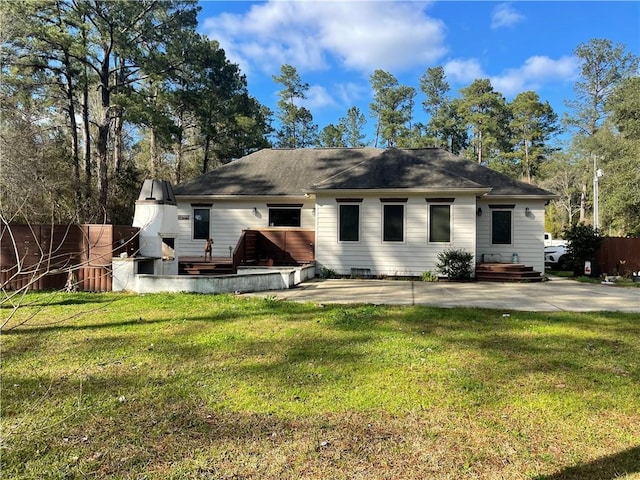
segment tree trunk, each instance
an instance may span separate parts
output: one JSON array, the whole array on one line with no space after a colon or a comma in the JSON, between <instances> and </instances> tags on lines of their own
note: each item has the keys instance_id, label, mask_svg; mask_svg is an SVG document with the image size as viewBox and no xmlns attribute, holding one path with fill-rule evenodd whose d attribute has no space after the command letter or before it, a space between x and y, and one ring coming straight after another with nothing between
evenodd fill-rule
<instances>
[{"instance_id":1,"label":"tree trunk","mask_svg":"<svg viewBox=\"0 0 640 480\"><path fill-rule=\"evenodd\" d=\"M586 186L587 185L583 184L581 197L580 206L580 213L579 222L582 223L585 221L586 199Z\"/></svg>"},{"instance_id":2,"label":"tree trunk","mask_svg":"<svg viewBox=\"0 0 640 480\"><path fill-rule=\"evenodd\" d=\"M65 73L67 101L68 116L70 124L72 157L74 181L75 211L76 221L80 221L81 216L82 192L80 167L78 128L75 109L75 92L71 75L71 61L67 51L65 54Z\"/></svg>"},{"instance_id":3,"label":"tree trunk","mask_svg":"<svg viewBox=\"0 0 640 480\"><path fill-rule=\"evenodd\" d=\"M109 76L109 60L110 56L106 51L104 57L101 67L100 79L101 101L101 117L98 124L97 153L98 169L98 206L105 214L107 210L108 190L108 145L110 126L110 99Z\"/></svg>"},{"instance_id":4,"label":"tree trunk","mask_svg":"<svg viewBox=\"0 0 640 480\"><path fill-rule=\"evenodd\" d=\"M525 161L527 180L530 185L531 183L531 167L529 157L528 145L528 141L524 140L525 156Z\"/></svg>"},{"instance_id":5,"label":"tree trunk","mask_svg":"<svg viewBox=\"0 0 640 480\"><path fill-rule=\"evenodd\" d=\"M122 139L123 123L123 109L119 106L114 106L113 115L113 171L117 174L121 172L123 157ZM121 88L124 84L126 75L124 69L123 62L119 55L114 55L116 67L114 88L116 93L119 93Z\"/></svg>"},{"instance_id":6,"label":"tree trunk","mask_svg":"<svg viewBox=\"0 0 640 480\"><path fill-rule=\"evenodd\" d=\"M84 187L84 198L85 202L84 215L87 216L89 211L87 203L89 202L92 196L92 179L91 156L91 138L89 112L89 98L88 83L85 76L82 94L82 116L84 148L83 149L83 158L85 170Z\"/></svg>"},{"instance_id":7,"label":"tree trunk","mask_svg":"<svg viewBox=\"0 0 640 480\"><path fill-rule=\"evenodd\" d=\"M151 170L152 178L156 179L158 177L160 168L159 154L158 152L157 139L155 127L151 126L150 130L149 145L150 149L151 165Z\"/></svg>"},{"instance_id":8,"label":"tree trunk","mask_svg":"<svg viewBox=\"0 0 640 480\"><path fill-rule=\"evenodd\" d=\"M113 170L116 174L121 172L123 158L122 149L122 136L123 124L122 109L118 108L114 117L113 142Z\"/></svg>"},{"instance_id":9,"label":"tree trunk","mask_svg":"<svg viewBox=\"0 0 640 480\"><path fill-rule=\"evenodd\" d=\"M82 119L84 143L83 154L83 158L85 171L84 186L84 206L83 221L86 221L89 215L92 193L91 142L90 120L89 113L89 83L86 62L83 67L82 80ZM81 29L82 44L86 47L87 43L86 33L85 29Z\"/></svg>"},{"instance_id":10,"label":"tree trunk","mask_svg":"<svg viewBox=\"0 0 640 480\"><path fill-rule=\"evenodd\" d=\"M177 129L175 155L174 178L177 185L181 182L181 176L183 153L183 136L184 132L183 125L184 125L183 112L180 112L177 117Z\"/></svg>"},{"instance_id":11,"label":"tree trunk","mask_svg":"<svg viewBox=\"0 0 640 480\"><path fill-rule=\"evenodd\" d=\"M98 127L97 149L98 169L98 205L100 209L106 212L108 193L108 141L110 126L109 127L108 110L103 107L104 111L101 123Z\"/></svg>"},{"instance_id":12,"label":"tree trunk","mask_svg":"<svg viewBox=\"0 0 640 480\"><path fill-rule=\"evenodd\" d=\"M211 141L211 136L208 132L205 137L204 154L203 161L202 174L208 173L207 172L209 161L209 153Z\"/></svg>"}]
</instances>

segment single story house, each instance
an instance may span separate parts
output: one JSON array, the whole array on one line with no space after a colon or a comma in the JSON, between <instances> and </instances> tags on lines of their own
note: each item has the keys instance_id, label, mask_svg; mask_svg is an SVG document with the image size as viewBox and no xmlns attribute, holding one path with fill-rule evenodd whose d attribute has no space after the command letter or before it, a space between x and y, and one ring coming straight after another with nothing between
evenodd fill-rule
<instances>
[{"instance_id":1,"label":"single story house","mask_svg":"<svg viewBox=\"0 0 640 480\"><path fill-rule=\"evenodd\" d=\"M206 238L214 238L213 256L230 256L245 232L251 230L273 235L297 231L308 232L309 246L318 274L324 267L346 276L358 270L372 275L417 276L426 271L436 272L437 254L446 249L463 249L473 254L477 263L489 262L524 263L543 273L544 212L546 203L556 195L533 185L524 183L438 148L404 149L365 148L264 149L241 158L174 188L178 217L178 242L180 256L202 256Z\"/></svg>"}]
</instances>

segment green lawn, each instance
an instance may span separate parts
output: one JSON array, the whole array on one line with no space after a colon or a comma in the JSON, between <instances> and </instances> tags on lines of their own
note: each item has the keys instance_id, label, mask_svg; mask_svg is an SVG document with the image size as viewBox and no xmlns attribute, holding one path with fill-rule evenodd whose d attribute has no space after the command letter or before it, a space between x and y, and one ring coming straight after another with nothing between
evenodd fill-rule
<instances>
[{"instance_id":1,"label":"green lawn","mask_svg":"<svg viewBox=\"0 0 640 480\"><path fill-rule=\"evenodd\" d=\"M349 479L497 478L506 479L587 479L640 478L640 320L637 315L616 313L538 313L420 307L320 306L220 295L203 295L30 294L6 327L25 324L2 333L2 478ZM3 319L12 312L4 303Z\"/></svg>"}]
</instances>

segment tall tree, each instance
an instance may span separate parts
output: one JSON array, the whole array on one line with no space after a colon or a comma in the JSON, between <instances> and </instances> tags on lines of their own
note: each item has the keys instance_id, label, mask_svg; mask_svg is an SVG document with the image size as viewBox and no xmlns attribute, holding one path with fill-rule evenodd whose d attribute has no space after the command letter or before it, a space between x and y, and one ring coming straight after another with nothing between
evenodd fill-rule
<instances>
[{"instance_id":1,"label":"tall tree","mask_svg":"<svg viewBox=\"0 0 640 480\"><path fill-rule=\"evenodd\" d=\"M77 219L77 205L75 199L75 181L72 173L73 165L65 116L52 113L52 103L40 81L31 83L29 88L24 84L15 84L13 76L4 75L0 87L0 178L0 215L7 220L19 223L28 221L39 223L62 222Z\"/></svg>"},{"instance_id":2,"label":"tall tree","mask_svg":"<svg viewBox=\"0 0 640 480\"><path fill-rule=\"evenodd\" d=\"M571 112L565 116L564 120L567 125L576 129L580 135L589 137L595 133L606 117L605 104L610 94L624 79L638 75L639 57L626 51L625 44L616 44L606 39L593 39L588 42L580 44L573 52L580 62L580 78L576 81L574 86L575 98L565 102Z\"/></svg>"},{"instance_id":3,"label":"tall tree","mask_svg":"<svg viewBox=\"0 0 640 480\"><path fill-rule=\"evenodd\" d=\"M346 147L344 139L344 131L341 124L335 125L331 123L322 129L318 137L317 141L317 145L321 147L328 147L332 148L341 147Z\"/></svg>"},{"instance_id":4,"label":"tall tree","mask_svg":"<svg viewBox=\"0 0 640 480\"><path fill-rule=\"evenodd\" d=\"M616 44L606 39L593 39L588 42L578 45L574 52L580 63L580 75L574 86L575 98L566 102L569 109L563 120L574 133L572 144L582 155L583 188L588 191L586 187L594 178L596 169L606 165L604 178L599 183L599 191L603 206L614 196L616 191L626 189L619 183L611 182L610 173L625 170L621 165L626 155L622 155L616 150L620 145L614 132L610 131L612 125L607 125L610 112L607 108L607 103L611 95L626 79L637 77L640 60L638 56L628 52L623 44ZM603 215L603 227L611 227L608 209L600 209ZM595 192L594 188L594 196L587 195L587 203L593 203Z\"/></svg>"},{"instance_id":5,"label":"tall tree","mask_svg":"<svg viewBox=\"0 0 640 480\"><path fill-rule=\"evenodd\" d=\"M137 2L106 2L98 0L89 0L74 5L79 12L88 19L92 26L89 39L90 45L87 56L83 60L96 75L100 99L100 110L96 116L97 134L96 149L98 169L98 195L99 205L105 208L107 204L108 191L109 147L112 122L121 111L114 105L112 97L126 89L133 89L139 87L141 81L158 72L149 71L154 66L146 52L160 52L165 50L168 38L177 30L184 28L195 28L197 8L192 2L174 0L163 2L148 0Z\"/></svg>"},{"instance_id":6,"label":"tall tree","mask_svg":"<svg viewBox=\"0 0 640 480\"><path fill-rule=\"evenodd\" d=\"M3 39L2 56L2 65L12 65L12 71L4 71L5 81L10 81L7 76L22 80L14 82L15 86L30 88L30 84L38 84L53 109L65 112L71 150L72 170L76 209L75 216L81 216L82 192L79 133L76 112L77 108L76 93L79 83L78 72L79 66L75 56L80 47L70 29L70 6L64 2L52 0L39 2L18 1L2 3L0 13L4 18L4 24L10 26L10 37Z\"/></svg>"},{"instance_id":7,"label":"tall tree","mask_svg":"<svg viewBox=\"0 0 640 480\"><path fill-rule=\"evenodd\" d=\"M553 152L549 160L540 166L540 185L559 196L546 211L545 222L545 229L559 237L564 230L580 221L576 215L580 212L581 204L581 193L580 179L582 174L579 159L575 152Z\"/></svg>"},{"instance_id":8,"label":"tall tree","mask_svg":"<svg viewBox=\"0 0 640 480\"><path fill-rule=\"evenodd\" d=\"M297 140L295 148L303 148L312 146L317 143L318 133L318 125L313 122L313 117L310 111L304 107L299 107L298 112L297 130L298 132Z\"/></svg>"},{"instance_id":9,"label":"tall tree","mask_svg":"<svg viewBox=\"0 0 640 480\"><path fill-rule=\"evenodd\" d=\"M458 105L458 111L461 117L471 129L471 144L472 150L471 155L480 163L486 162L496 157L496 152L504 152L508 139L508 111L505 99L500 93L496 92L488 79L475 80L471 85L460 90L462 97Z\"/></svg>"},{"instance_id":10,"label":"tall tree","mask_svg":"<svg viewBox=\"0 0 640 480\"><path fill-rule=\"evenodd\" d=\"M283 87L278 93L279 98L278 105L278 110L276 116L280 123L280 128L276 131L279 147L295 148L307 145L309 134L313 129L311 126L313 119L310 111L299 105L299 101L306 99L306 93L309 88L309 84L302 82L301 78L294 67L287 64L281 66L280 75L273 75L272 80Z\"/></svg>"},{"instance_id":11,"label":"tall tree","mask_svg":"<svg viewBox=\"0 0 640 480\"><path fill-rule=\"evenodd\" d=\"M428 68L420 78L420 87L425 96L423 103L423 109L429 116L426 135L434 138L436 146L444 148L453 153L459 154L467 145L467 135L464 123L460 116L458 108L458 99L449 100L450 85L447 81L443 67L439 66L432 68Z\"/></svg>"},{"instance_id":12,"label":"tall tree","mask_svg":"<svg viewBox=\"0 0 640 480\"><path fill-rule=\"evenodd\" d=\"M511 134L513 149L510 156L515 159L520 167L521 176L531 183L539 165L553 150L549 143L553 135L558 131L557 116L548 102L541 102L537 93L530 90L517 95L509 105L511 112L509 128Z\"/></svg>"},{"instance_id":13,"label":"tall tree","mask_svg":"<svg viewBox=\"0 0 640 480\"><path fill-rule=\"evenodd\" d=\"M366 136L362 131L366 122L365 115L355 106L353 106L348 109L345 117L341 117L339 121L339 127L342 131L344 135L344 139L346 146L353 147L361 147L365 146L364 140Z\"/></svg>"},{"instance_id":14,"label":"tall tree","mask_svg":"<svg viewBox=\"0 0 640 480\"><path fill-rule=\"evenodd\" d=\"M420 78L420 87L425 96L423 103L423 108L432 118L437 117L443 108L448 102L448 95L450 86L446 79L446 75L442 66L436 66L438 67L428 68Z\"/></svg>"},{"instance_id":15,"label":"tall tree","mask_svg":"<svg viewBox=\"0 0 640 480\"><path fill-rule=\"evenodd\" d=\"M600 155L600 165L605 175L600 179L602 195L600 195L601 215L602 225L609 234L640 236L640 115L640 75L622 81L608 98L605 107L608 118L599 129L594 138Z\"/></svg>"},{"instance_id":16,"label":"tall tree","mask_svg":"<svg viewBox=\"0 0 640 480\"><path fill-rule=\"evenodd\" d=\"M370 77L371 86L374 92L374 100L370 105L372 115L376 120L376 128L375 147L379 141L389 147L395 147L404 135L406 137L411 128L413 102L416 94L414 87L400 85L395 77L391 74L382 70L376 70Z\"/></svg>"},{"instance_id":17,"label":"tall tree","mask_svg":"<svg viewBox=\"0 0 640 480\"><path fill-rule=\"evenodd\" d=\"M144 138L149 146L153 174L166 175L161 157L175 163L176 180L181 177L184 138L195 139L200 135L201 166L206 170L210 157L221 163L244 154L249 149L265 145L270 112L248 95L246 81L235 65L231 65L217 44L195 34L197 6L193 0L154 1L52 0L0 2L0 12L12 27L3 31L2 48L3 76L11 71L16 83L27 95L40 96L51 100L44 111L46 122L66 120L58 131L68 136L71 168L66 177L74 179L75 205L91 206L93 197L97 197L97 206L92 215L87 207L79 221L114 219L124 192L123 185L137 185L140 172L131 162L133 155L124 155L133 138ZM42 84L35 89L28 86L37 82ZM135 136L127 136L133 128ZM174 144L181 146L170 152Z\"/></svg>"}]
</instances>

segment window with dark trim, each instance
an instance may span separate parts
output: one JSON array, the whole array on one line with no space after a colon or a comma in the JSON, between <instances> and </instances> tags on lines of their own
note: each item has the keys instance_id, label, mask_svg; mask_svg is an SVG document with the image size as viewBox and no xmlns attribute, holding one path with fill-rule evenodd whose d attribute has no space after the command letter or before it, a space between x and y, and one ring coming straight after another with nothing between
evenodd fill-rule
<instances>
[{"instance_id":1,"label":"window with dark trim","mask_svg":"<svg viewBox=\"0 0 640 480\"><path fill-rule=\"evenodd\" d=\"M193 213L193 238L198 239L207 240L210 236L210 208L194 208Z\"/></svg>"},{"instance_id":2,"label":"window with dark trim","mask_svg":"<svg viewBox=\"0 0 640 480\"><path fill-rule=\"evenodd\" d=\"M339 241L344 242L355 242L359 241L359 205L355 204L339 204Z\"/></svg>"},{"instance_id":3,"label":"window with dark trim","mask_svg":"<svg viewBox=\"0 0 640 480\"><path fill-rule=\"evenodd\" d=\"M508 245L512 243L512 212L509 210L492 210L492 244L497 244Z\"/></svg>"},{"instance_id":4,"label":"window with dark trim","mask_svg":"<svg viewBox=\"0 0 640 480\"><path fill-rule=\"evenodd\" d=\"M301 227L301 208L277 208L269 207L269 226L276 227Z\"/></svg>"},{"instance_id":5,"label":"window with dark trim","mask_svg":"<svg viewBox=\"0 0 640 480\"><path fill-rule=\"evenodd\" d=\"M434 243L450 243L451 239L451 206L447 204L433 204L429 206L429 242Z\"/></svg>"},{"instance_id":6,"label":"window with dark trim","mask_svg":"<svg viewBox=\"0 0 640 480\"><path fill-rule=\"evenodd\" d=\"M404 204L383 204L383 241L388 242L400 242L404 241Z\"/></svg>"}]
</instances>

